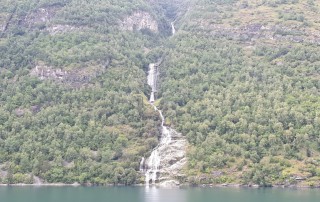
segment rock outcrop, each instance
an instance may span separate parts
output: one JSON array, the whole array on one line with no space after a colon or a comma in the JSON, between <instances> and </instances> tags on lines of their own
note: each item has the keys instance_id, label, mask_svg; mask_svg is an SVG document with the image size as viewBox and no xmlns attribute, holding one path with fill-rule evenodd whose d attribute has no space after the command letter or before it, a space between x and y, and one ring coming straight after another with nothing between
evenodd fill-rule
<instances>
[{"instance_id":1,"label":"rock outcrop","mask_svg":"<svg viewBox=\"0 0 320 202\"><path fill-rule=\"evenodd\" d=\"M161 181L160 185L164 185L169 181L175 181L176 186L177 185L179 184L179 180L184 177L183 170L185 167L187 162L186 153L188 143L186 139L180 134L174 131L172 131L172 139L170 143L165 147L160 148L160 153L159 151L161 161L159 171L159 177L158 179L160 183Z\"/></svg>"},{"instance_id":2,"label":"rock outcrop","mask_svg":"<svg viewBox=\"0 0 320 202\"><path fill-rule=\"evenodd\" d=\"M67 78L69 74L68 73L67 71L62 71L64 70L60 69L61 68L55 69L52 67L44 65L38 65L33 69L31 70L31 74L32 76L36 76L40 78L42 80L46 79L63 80Z\"/></svg>"},{"instance_id":3,"label":"rock outcrop","mask_svg":"<svg viewBox=\"0 0 320 202\"><path fill-rule=\"evenodd\" d=\"M31 76L35 76L42 80L50 80L61 81L61 82L73 84L75 87L88 83L91 79L96 77L104 73L106 68L101 65L102 66L91 66L86 68L78 69L67 71L60 68L56 68L42 64L37 64L36 67L31 70L30 74Z\"/></svg>"},{"instance_id":4,"label":"rock outcrop","mask_svg":"<svg viewBox=\"0 0 320 202\"><path fill-rule=\"evenodd\" d=\"M121 29L123 30L127 30L131 31L136 30L148 29L152 31L153 32L158 32L158 24L156 20L148 13L146 12L135 12L130 16L126 17L120 24Z\"/></svg>"},{"instance_id":5,"label":"rock outcrop","mask_svg":"<svg viewBox=\"0 0 320 202\"><path fill-rule=\"evenodd\" d=\"M271 25L267 26L257 23L249 24L245 26L234 26L234 27L217 24L208 24L203 22L201 26L202 29L207 30L207 33L212 37L225 37L229 39L242 41L243 42L253 44L259 39L269 40L274 41L286 41L300 43L307 43L320 45L320 31L313 31L312 33L308 33L306 30L302 30L296 27L291 27L280 25Z\"/></svg>"},{"instance_id":6,"label":"rock outcrop","mask_svg":"<svg viewBox=\"0 0 320 202\"><path fill-rule=\"evenodd\" d=\"M162 136L159 144L153 151L150 157L145 160L143 167L145 172L147 185L151 183L153 184L157 183L161 186L167 187L178 186L182 180L185 176L183 170L185 167L187 162L186 153L188 143L186 139L182 135L171 128L166 126L162 126ZM161 113L161 111L158 112Z\"/></svg>"},{"instance_id":7,"label":"rock outcrop","mask_svg":"<svg viewBox=\"0 0 320 202\"><path fill-rule=\"evenodd\" d=\"M1 31L0 35L1 37L8 28L10 24L14 14L16 10L16 8L12 13L8 13L7 16L2 16L3 19L0 18L0 22L1 20L0 25Z\"/></svg>"},{"instance_id":8,"label":"rock outcrop","mask_svg":"<svg viewBox=\"0 0 320 202\"><path fill-rule=\"evenodd\" d=\"M55 25L53 25L46 28L46 31L48 31L50 35L55 35L60 33L71 32L82 30L82 28L69 25L65 25L57 24Z\"/></svg>"},{"instance_id":9,"label":"rock outcrop","mask_svg":"<svg viewBox=\"0 0 320 202\"><path fill-rule=\"evenodd\" d=\"M25 26L31 28L38 26L44 25L52 20L56 14L63 6L64 5L57 4L55 5L53 5L37 9L27 15L26 16L22 21L21 23Z\"/></svg>"}]
</instances>

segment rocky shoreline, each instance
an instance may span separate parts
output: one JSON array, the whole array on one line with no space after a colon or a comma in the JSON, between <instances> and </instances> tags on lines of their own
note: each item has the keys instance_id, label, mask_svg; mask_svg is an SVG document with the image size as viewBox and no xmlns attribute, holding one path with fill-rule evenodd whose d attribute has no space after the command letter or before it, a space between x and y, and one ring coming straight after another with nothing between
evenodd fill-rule
<instances>
[{"instance_id":1,"label":"rocky shoreline","mask_svg":"<svg viewBox=\"0 0 320 202\"><path fill-rule=\"evenodd\" d=\"M320 188L320 185L316 186L300 185L274 185L268 186L252 185L234 184L210 184L206 185L198 185L193 187L212 188L224 188L222 187L231 188L280 188L287 189L285 188L294 189L307 189ZM186 186L191 186L189 185L188 185Z\"/></svg>"},{"instance_id":2,"label":"rocky shoreline","mask_svg":"<svg viewBox=\"0 0 320 202\"><path fill-rule=\"evenodd\" d=\"M197 188L254 188L252 189L261 188L271 188L292 189L319 189L320 185L315 186L299 185L279 185L263 186L252 184L254 185L234 184L207 184L197 185L183 184L175 186L164 186L160 184L154 184L156 185L151 185L160 188L192 188L190 187ZM13 187L23 187L27 186L34 187L65 187L63 186L72 187L91 187L95 186L104 187L108 187L113 186L115 187L128 186L120 184L116 185L111 184L99 185L89 184L91 183L85 184L75 183L71 184L59 183L52 183L34 184L30 184L19 183L15 184L0 184L0 187L6 187L4 186ZM129 186L145 186L145 184L135 184L133 185L128 185Z\"/></svg>"}]
</instances>

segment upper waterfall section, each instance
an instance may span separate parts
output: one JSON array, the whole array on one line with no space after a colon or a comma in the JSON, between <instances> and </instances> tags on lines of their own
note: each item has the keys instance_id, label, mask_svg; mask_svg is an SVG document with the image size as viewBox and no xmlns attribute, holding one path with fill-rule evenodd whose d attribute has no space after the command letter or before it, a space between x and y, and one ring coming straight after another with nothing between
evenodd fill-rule
<instances>
[{"instance_id":1,"label":"upper waterfall section","mask_svg":"<svg viewBox=\"0 0 320 202\"><path fill-rule=\"evenodd\" d=\"M151 63L150 65L149 63L149 69L147 81L149 86L151 87L151 92L149 101L152 102L156 101L155 100L155 94L157 91L157 80L158 74L157 65L155 63Z\"/></svg>"}]
</instances>

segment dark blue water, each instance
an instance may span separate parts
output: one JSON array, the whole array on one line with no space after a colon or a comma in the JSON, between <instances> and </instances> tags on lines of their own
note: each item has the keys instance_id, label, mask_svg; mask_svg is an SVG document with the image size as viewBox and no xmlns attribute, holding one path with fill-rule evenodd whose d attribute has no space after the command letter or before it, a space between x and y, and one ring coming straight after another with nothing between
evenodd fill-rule
<instances>
[{"instance_id":1,"label":"dark blue water","mask_svg":"<svg viewBox=\"0 0 320 202\"><path fill-rule=\"evenodd\" d=\"M235 202L233 201L242 202L320 202L320 189L283 189L279 188L257 189L231 188L199 188L177 189L161 189L153 187L148 188L142 187L0 187L0 202Z\"/></svg>"}]
</instances>

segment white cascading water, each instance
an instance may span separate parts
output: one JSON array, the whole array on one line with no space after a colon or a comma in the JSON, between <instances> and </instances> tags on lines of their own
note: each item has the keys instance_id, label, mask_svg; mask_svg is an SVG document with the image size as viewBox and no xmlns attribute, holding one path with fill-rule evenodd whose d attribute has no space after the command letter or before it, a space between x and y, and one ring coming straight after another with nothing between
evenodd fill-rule
<instances>
[{"instance_id":1,"label":"white cascading water","mask_svg":"<svg viewBox=\"0 0 320 202\"><path fill-rule=\"evenodd\" d=\"M143 172L144 170L144 165L145 159L146 158L142 157L139 168L140 172Z\"/></svg>"},{"instance_id":2,"label":"white cascading water","mask_svg":"<svg viewBox=\"0 0 320 202\"><path fill-rule=\"evenodd\" d=\"M147 81L149 86L151 86L151 91L150 100L149 98L150 103L153 103L155 100L156 85L157 77L157 69L155 64L153 63L151 64L149 64L149 69Z\"/></svg>"},{"instance_id":3,"label":"white cascading water","mask_svg":"<svg viewBox=\"0 0 320 202\"><path fill-rule=\"evenodd\" d=\"M147 80L148 85L151 87L151 92L150 96L149 103L153 106L154 110L158 112L161 118L161 137L160 142L157 146L152 152L148 159L142 158L140 165L140 171L145 173L145 179L147 187L150 183L155 184L159 177L160 173L161 165L161 161L164 155L162 152L169 148L172 142L172 138L173 134L177 134L177 132L170 128L164 125L165 123L165 119L162 113L162 111L157 108L154 104L156 97L155 95L157 91L158 64L153 63L149 64L149 68ZM171 24L172 30L172 35L176 34L175 33L175 29L173 21Z\"/></svg>"},{"instance_id":4,"label":"white cascading water","mask_svg":"<svg viewBox=\"0 0 320 202\"><path fill-rule=\"evenodd\" d=\"M151 181L154 185L158 177L160 166L161 160L159 152L161 151L170 144L172 138L171 135L172 129L165 126L164 123L165 123L165 119L163 115L161 110L158 110L156 106L154 105L156 88L157 77L158 73L157 69L156 64L153 63L149 65L148 84L149 85L150 85L152 90L149 101L150 103L153 107L159 114L161 118L161 123L162 133L160 142L156 148L152 151L151 156L147 159L145 167L146 167L145 178L146 176L146 185L149 185L150 181Z\"/></svg>"},{"instance_id":5,"label":"white cascading water","mask_svg":"<svg viewBox=\"0 0 320 202\"><path fill-rule=\"evenodd\" d=\"M174 22L172 22L171 25L172 31L172 35L175 35L176 29L175 31Z\"/></svg>"}]
</instances>

